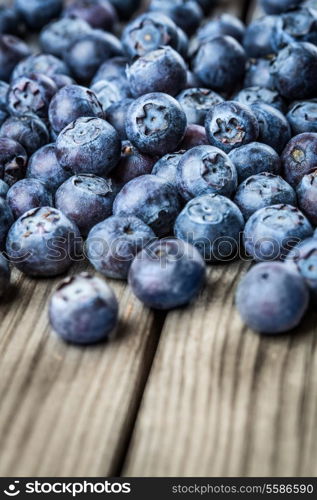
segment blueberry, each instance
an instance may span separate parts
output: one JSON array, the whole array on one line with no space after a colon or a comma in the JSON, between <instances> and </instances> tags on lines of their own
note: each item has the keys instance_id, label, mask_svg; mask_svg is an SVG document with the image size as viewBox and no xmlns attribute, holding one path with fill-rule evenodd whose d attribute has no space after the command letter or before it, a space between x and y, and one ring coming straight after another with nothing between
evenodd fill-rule
<instances>
[{"instance_id":1,"label":"blueberry","mask_svg":"<svg viewBox=\"0 0 317 500\"><path fill-rule=\"evenodd\" d=\"M37 150L30 158L27 166L26 177L29 178L33 178L37 179L46 185L46 186L51 192L55 193L56 189L71 175L62 168L57 159L56 156L55 144L48 144Z\"/></svg>"},{"instance_id":2,"label":"blueberry","mask_svg":"<svg viewBox=\"0 0 317 500\"><path fill-rule=\"evenodd\" d=\"M271 72L275 86L279 93L288 100L297 100L313 98L316 94L317 78L317 46L306 42L293 42L281 50L271 67Z\"/></svg>"},{"instance_id":3,"label":"blueberry","mask_svg":"<svg viewBox=\"0 0 317 500\"><path fill-rule=\"evenodd\" d=\"M244 48L248 56L254 58L259 58L267 56L275 53L275 48L273 44L273 38L276 24L278 20L278 16L264 16L258 19L257 19L250 23L246 30L244 38L243 43Z\"/></svg>"},{"instance_id":4,"label":"blueberry","mask_svg":"<svg viewBox=\"0 0 317 500\"><path fill-rule=\"evenodd\" d=\"M21 144L14 140L4 137L0 139L0 178L4 180L9 186L13 185L14 183L25 176L26 167L27 163L27 155L25 150Z\"/></svg>"},{"instance_id":5,"label":"blueberry","mask_svg":"<svg viewBox=\"0 0 317 500\"><path fill-rule=\"evenodd\" d=\"M168 46L149 52L135 61L127 70L127 74L131 90L132 96L137 97L152 92L161 92L175 96L178 92L184 88L187 80L187 68L183 59L175 50Z\"/></svg>"},{"instance_id":6,"label":"blueberry","mask_svg":"<svg viewBox=\"0 0 317 500\"><path fill-rule=\"evenodd\" d=\"M78 344L92 344L110 338L114 332L118 321L118 304L114 293L107 283L97 277L93 277L87 273L81 273L81 274L64 279L58 286L51 298L49 308L49 316L50 322L53 328L60 337L67 342Z\"/></svg>"},{"instance_id":7,"label":"blueberry","mask_svg":"<svg viewBox=\"0 0 317 500\"><path fill-rule=\"evenodd\" d=\"M220 36L202 44L193 61L193 71L203 83L207 87L217 91L230 93L236 88L243 79L245 74L246 60L246 56L243 48L235 39L229 36Z\"/></svg>"},{"instance_id":8,"label":"blueberry","mask_svg":"<svg viewBox=\"0 0 317 500\"><path fill-rule=\"evenodd\" d=\"M261 208L272 205L279 204L287 204L296 206L297 202L296 198L296 194L292 187L281 177L267 172L263 172L248 178L238 187L234 200L234 201L241 211L246 221L254 212L255 212Z\"/></svg>"},{"instance_id":9,"label":"blueberry","mask_svg":"<svg viewBox=\"0 0 317 500\"><path fill-rule=\"evenodd\" d=\"M143 249L149 242L155 239L155 235L151 228L135 216L112 216L93 227L88 236L86 243L87 255L94 268L109 278L120 279L127 279L128 273L132 262L137 253Z\"/></svg>"},{"instance_id":10,"label":"blueberry","mask_svg":"<svg viewBox=\"0 0 317 500\"><path fill-rule=\"evenodd\" d=\"M317 241L316 236L305 240L294 247L294 249L289 252L285 261L285 264L289 270L298 273L303 278L311 293L311 295L315 303L317 298Z\"/></svg>"},{"instance_id":11,"label":"blueberry","mask_svg":"<svg viewBox=\"0 0 317 500\"><path fill-rule=\"evenodd\" d=\"M298 7L305 1L303 0L261 0L261 5L264 10L267 14L281 14L281 13L289 11Z\"/></svg>"},{"instance_id":12,"label":"blueberry","mask_svg":"<svg viewBox=\"0 0 317 500\"><path fill-rule=\"evenodd\" d=\"M150 244L138 254L132 263L129 273L129 283L133 292L146 306L157 309L167 310L182 306L188 303L197 296L204 284L206 275L206 270L204 262L198 251L188 243L175 239L164 239Z\"/></svg>"},{"instance_id":13,"label":"blueberry","mask_svg":"<svg viewBox=\"0 0 317 500\"><path fill-rule=\"evenodd\" d=\"M20 17L15 8L4 6L0 6L0 34L15 34L18 32L18 28L20 19Z\"/></svg>"},{"instance_id":14,"label":"blueberry","mask_svg":"<svg viewBox=\"0 0 317 500\"><path fill-rule=\"evenodd\" d=\"M283 174L288 183L295 187L301 180L303 176L311 172L316 168L317 162L317 133L303 133L292 138L286 146L281 157L282 160Z\"/></svg>"},{"instance_id":15,"label":"blueberry","mask_svg":"<svg viewBox=\"0 0 317 500\"><path fill-rule=\"evenodd\" d=\"M286 118L279 110L274 107L262 102L257 102L251 105L251 109L258 121L259 127L259 134L258 139L259 141L272 147L276 152L280 154L291 137L291 128Z\"/></svg>"},{"instance_id":16,"label":"blueberry","mask_svg":"<svg viewBox=\"0 0 317 500\"><path fill-rule=\"evenodd\" d=\"M163 179L171 184L171 185L176 186L177 184L177 169L179 162L183 155L185 151L181 149L180 151L173 153L168 154L164 156L159 160L155 164L152 171L152 174L157 176Z\"/></svg>"},{"instance_id":17,"label":"blueberry","mask_svg":"<svg viewBox=\"0 0 317 500\"><path fill-rule=\"evenodd\" d=\"M12 73L15 67L19 62L30 54L30 49L23 41L16 37L12 35L0 35L0 80L9 81Z\"/></svg>"},{"instance_id":18,"label":"blueberry","mask_svg":"<svg viewBox=\"0 0 317 500\"><path fill-rule=\"evenodd\" d=\"M239 184L250 176L264 172L275 174L279 174L281 170L281 162L279 156L274 149L267 145L257 142L253 142L239 148L233 150L229 153L229 157L235 166L237 171Z\"/></svg>"},{"instance_id":19,"label":"blueberry","mask_svg":"<svg viewBox=\"0 0 317 500\"><path fill-rule=\"evenodd\" d=\"M237 174L236 169L227 155L221 150L212 146L199 146L191 149L182 155L177 168L177 181L179 193L187 201L198 196L217 193L228 197L232 196L237 187Z\"/></svg>"},{"instance_id":20,"label":"blueberry","mask_svg":"<svg viewBox=\"0 0 317 500\"><path fill-rule=\"evenodd\" d=\"M1 198L6 199L7 191L8 193L9 187L7 183L5 183L1 178L0 180L0 196Z\"/></svg>"},{"instance_id":21,"label":"blueberry","mask_svg":"<svg viewBox=\"0 0 317 500\"><path fill-rule=\"evenodd\" d=\"M245 31L245 26L242 21L235 16L228 13L223 13L215 16L201 27L198 30L196 35L199 42L202 43L210 40L219 36L227 35L232 37L241 43L243 39Z\"/></svg>"},{"instance_id":22,"label":"blueberry","mask_svg":"<svg viewBox=\"0 0 317 500\"><path fill-rule=\"evenodd\" d=\"M240 236L244 227L244 219L238 207L229 199L217 194L209 194L194 198L187 203L185 207L176 219L174 230L176 237L188 242L195 246L200 252L206 261L216 262L217 261L225 261L230 259L236 257L239 249Z\"/></svg>"},{"instance_id":23,"label":"blueberry","mask_svg":"<svg viewBox=\"0 0 317 500\"><path fill-rule=\"evenodd\" d=\"M53 80L43 74L35 73L28 76L22 76L11 82L7 95L8 109L12 116L22 116L28 114L34 114L45 120L48 115L48 108L51 100L57 91L57 87Z\"/></svg>"},{"instance_id":24,"label":"blueberry","mask_svg":"<svg viewBox=\"0 0 317 500\"><path fill-rule=\"evenodd\" d=\"M162 12L168 17L172 19L176 24L178 26L184 30L188 35L192 35L195 32L203 18L203 12L198 3L194 0L152 0L150 4L150 9L154 11Z\"/></svg>"},{"instance_id":25,"label":"blueberry","mask_svg":"<svg viewBox=\"0 0 317 500\"><path fill-rule=\"evenodd\" d=\"M223 102L223 98L218 94L209 89L201 88L190 88L184 90L177 95L176 99L177 99L186 115L188 124L194 123L195 124L204 125L205 118L208 111L218 103Z\"/></svg>"},{"instance_id":26,"label":"blueberry","mask_svg":"<svg viewBox=\"0 0 317 500\"><path fill-rule=\"evenodd\" d=\"M121 142L115 129L107 122L99 118L91 117L79 118L71 123L61 131L56 141L56 155L59 163L67 171L75 174L82 173L90 173L103 176L107 175L115 166L118 162L120 157Z\"/></svg>"},{"instance_id":27,"label":"blueberry","mask_svg":"<svg viewBox=\"0 0 317 500\"><path fill-rule=\"evenodd\" d=\"M297 326L300 322L308 307L309 301L309 295L308 290L302 278L294 273L289 271L284 264L276 262L269 262L256 265L243 277L239 284L236 295L236 304L239 312L244 322L252 329L261 333L270 334L278 334L289 331Z\"/></svg>"},{"instance_id":28,"label":"blueberry","mask_svg":"<svg viewBox=\"0 0 317 500\"><path fill-rule=\"evenodd\" d=\"M276 53L288 44L294 42L309 42L317 45L317 18L316 11L306 8L302 8L289 12L287 12L278 17L276 23L272 41Z\"/></svg>"},{"instance_id":29,"label":"blueberry","mask_svg":"<svg viewBox=\"0 0 317 500\"><path fill-rule=\"evenodd\" d=\"M29 156L49 142L49 134L45 124L41 119L36 116L24 115L26 116L12 117L8 118L2 125L0 129L0 137L13 139L21 144Z\"/></svg>"},{"instance_id":30,"label":"blueberry","mask_svg":"<svg viewBox=\"0 0 317 500\"><path fill-rule=\"evenodd\" d=\"M228 101L215 105L207 114L205 122L206 133L210 143L214 146L219 148L228 153L233 149L257 140L259 132L259 126L256 117L248 107L236 101Z\"/></svg>"},{"instance_id":31,"label":"blueberry","mask_svg":"<svg viewBox=\"0 0 317 500\"><path fill-rule=\"evenodd\" d=\"M64 52L64 59L77 81L86 83L91 80L102 63L108 59L113 57L122 55L122 47L120 41L113 35L104 31L95 29L91 29L91 31L86 34L82 35L79 39L75 39Z\"/></svg>"},{"instance_id":32,"label":"blueberry","mask_svg":"<svg viewBox=\"0 0 317 500\"><path fill-rule=\"evenodd\" d=\"M164 155L175 150L183 138L185 133L186 125L186 117L178 102L172 97L163 93L150 93L138 98L131 104L126 122L126 130L127 136L131 143L135 146L142 152L153 155Z\"/></svg>"},{"instance_id":33,"label":"blueberry","mask_svg":"<svg viewBox=\"0 0 317 500\"><path fill-rule=\"evenodd\" d=\"M121 140L126 140L127 138L125 125L129 110L129 107L132 103L134 99L126 98L112 104L107 108L106 117L107 121L115 128L119 135Z\"/></svg>"},{"instance_id":34,"label":"blueberry","mask_svg":"<svg viewBox=\"0 0 317 500\"><path fill-rule=\"evenodd\" d=\"M50 103L49 110L49 117L50 123L54 131L58 133L70 123L80 117L91 117L95 116L101 118L105 116L101 104L93 91L84 87L76 85L70 85L64 87L57 92Z\"/></svg>"},{"instance_id":35,"label":"blueberry","mask_svg":"<svg viewBox=\"0 0 317 500\"><path fill-rule=\"evenodd\" d=\"M128 97L130 96L130 89L128 80L126 74L126 70L128 63L128 58L117 56L109 59L102 64L99 68L92 80L92 85L94 85L101 80L105 80L114 84L121 94Z\"/></svg>"},{"instance_id":36,"label":"blueberry","mask_svg":"<svg viewBox=\"0 0 317 500\"><path fill-rule=\"evenodd\" d=\"M155 158L148 155L144 154L139 151L128 141L124 141L122 144L121 153L121 157L116 167L111 171L111 176L118 184L122 186L131 180L139 176L151 173L153 166L155 162Z\"/></svg>"},{"instance_id":37,"label":"blueberry","mask_svg":"<svg viewBox=\"0 0 317 500\"><path fill-rule=\"evenodd\" d=\"M91 28L83 19L63 19L63 18L52 22L43 28L40 35L40 43L43 51L58 57L62 57L70 44L76 39L89 32Z\"/></svg>"},{"instance_id":38,"label":"blueberry","mask_svg":"<svg viewBox=\"0 0 317 500\"><path fill-rule=\"evenodd\" d=\"M313 229L311 225L304 215L295 207L285 204L277 204L260 209L251 216L246 224L244 234L244 242L246 251L255 261L272 260L283 260L290 249L300 241L312 235Z\"/></svg>"},{"instance_id":39,"label":"blueberry","mask_svg":"<svg viewBox=\"0 0 317 500\"><path fill-rule=\"evenodd\" d=\"M185 134L183 139L179 145L179 150L188 150L193 148L193 147L205 145L210 145L207 137L205 128L203 126L195 124L189 124L186 128Z\"/></svg>"},{"instance_id":40,"label":"blueberry","mask_svg":"<svg viewBox=\"0 0 317 500\"><path fill-rule=\"evenodd\" d=\"M294 135L296 135L307 132L313 132L317 133L317 99L313 99L309 101L303 101L294 103L291 107L287 115L287 118L291 126Z\"/></svg>"},{"instance_id":41,"label":"blueberry","mask_svg":"<svg viewBox=\"0 0 317 500\"><path fill-rule=\"evenodd\" d=\"M244 87L249 88L249 87L258 86L268 88L274 91L275 87L271 73L272 60L272 56L268 57L255 59L250 59L247 64L245 76L244 81Z\"/></svg>"},{"instance_id":42,"label":"blueberry","mask_svg":"<svg viewBox=\"0 0 317 500\"><path fill-rule=\"evenodd\" d=\"M44 74L47 76L51 77L58 74L65 75L70 75L69 68L63 61L51 54L43 54L39 53L41 54L31 55L24 59L18 64L16 65L12 74L12 80L13 80L21 76L28 76L29 74L38 73Z\"/></svg>"},{"instance_id":43,"label":"blueberry","mask_svg":"<svg viewBox=\"0 0 317 500\"><path fill-rule=\"evenodd\" d=\"M8 234L6 245L6 251L10 259L19 270L30 276L45 277L55 276L64 273L71 265L81 247L81 240L79 231L75 224L68 219L64 214L55 208L47 207L42 207L30 210L22 215L12 226Z\"/></svg>"},{"instance_id":44,"label":"blueberry","mask_svg":"<svg viewBox=\"0 0 317 500\"><path fill-rule=\"evenodd\" d=\"M4 257L2 253L0 253L0 297L4 296L8 290L10 283L10 278L11 274L7 259Z\"/></svg>"},{"instance_id":45,"label":"blueberry","mask_svg":"<svg viewBox=\"0 0 317 500\"><path fill-rule=\"evenodd\" d=\"M9 87L9 86L6 82L0 81L0 127L4 121L8 118L7 99L7 94Z\"/></svg>"},{"instance_id":46,"label":"blueberry","mask_svg":"<svg viewBox=\"0 0 317 500\"><path fill-rule=\"evenodd\" d=\"M105 179L89 174L80 174L72 177L64 182L57 190L55 196L55 206L70 220L74 222L79 229L82 235L86 236L92 227L112 214L112 207L114 199L118 191L117 186L109 179Z\"/></svg>"},{"instance_id":47,"label":"blueberry","mask_svg":"<svg viewBox=\"0 0 317 500\"><path fill-rule=\"evenodd\" d=\"M17 11L22 17L25 22L29 28L34 29L40 29L51 20L59 16L61 12L63 4L63 0L14 0L14 4Z\"/></svg>"},{"instance_id":48,"label":"blueberry","mask_svg":"<svg viewBox=\"0 0 317 500\"><path fill-rule=\"evenodd\" d=\"M265 103L275 108L284 113L286 106L285 102L278 92L274 90L265 87L253 86L254 87L244 88L235 96L235 100L245 105L249 106L253 104L258 102Z\"/></svg>"},{"instance_id":49,"label":"blueberry","mask_svg":"<svg viewBox=\"0 0 317 500\"><path fill-rule=\"evenodd\" d=\"M110 81L106 80L101 80L91 86L91 89L95 94L98 100L102 106L104 113L106 113L107 109L113 104L118 102L125 98L126 96L115 84Z\"/></svg>"},{"instance_id":50,"label":"blueberry","mask_svg":"<svg viewBox=\"0 0 317 500\"><path fill-rule=\"evenodd\" d=\"M4 249L7 234L14 221L14 218L11 210L6 200L2 197L0 197L0 250Z\"/></svg>"},{"instance_id":51,"label":"blueberry","mask_svg":"<svg viewBox=\"0 0 317 500\"><path fill-rule=\"evenodd\" d=\"M175 188L164 180L154 175L142 175L132 180L125 185L119 193L114 201L113 210L113 215L123 215L125 216L134 215L150 226L158 236L168 235L179 212L179 202L178 198L175 194Z\"/></svg>"},{"instance_id":52,"label":"blueberry","mask_svg":"<svg viewBox=\"0 0 317 500\"><path fill-rule=\"evenodd\" d=\"M78 19L86 21L91 27L103 29L107 31L112 31L114 25L117 21L117 17L116 12L112 4L107 1L109 0L76 0L66 6L63 12L63 17L71 19Z\"/></svg>"},{"instance_id":53,"label":"blueberry","mask_svg":"<svg viewBox=\"0 0 317 500\"><path fill-rule=\"evenodd\" d=\"M26 212L31 209L43 206L52 206L53 202L52 195L43 183L37 179L32 178L30 179L23 179L15 183L9 190L7 194L7 201L16 220L18 218Z\"/></svg>"},{"instance_id":54,"label":"blueberry","mask_svg":"<svg viewBox=\"0 0 317 500\"><path fill-rule=\"evenodd\" d=\"M177 50L179 43L179 33L175 24L171 19L160 13L152 12L140 15L132 21L124 28L122 36L122 42L125 52L131 59L142 56L149 52L157 49L162 46L169 45Z\"/></svg>"},{"instance_id":55,"label":"blueberry","mask_svg":"<svg viewBox=\"0 0 317 500\"><path fill-rule=\"evenodd\" d=\"M59 74L54 74L50 76L50 77L53 81L57 87L58 90L68 85L72 85L76 83L74 79L67 75Z\"/></svg>"},{"instance_id":56,"label":"blueberry","mask_svg":"<svg viewBox=\"0 0 317 500\"><path fill-rule=\"evenodd\" d=\"M298 201L298 206L314 226L317 226L317 170L312 171L314 172L304 175L299 183L296 188L297 195Z\"/></svg>"}]
</instances>

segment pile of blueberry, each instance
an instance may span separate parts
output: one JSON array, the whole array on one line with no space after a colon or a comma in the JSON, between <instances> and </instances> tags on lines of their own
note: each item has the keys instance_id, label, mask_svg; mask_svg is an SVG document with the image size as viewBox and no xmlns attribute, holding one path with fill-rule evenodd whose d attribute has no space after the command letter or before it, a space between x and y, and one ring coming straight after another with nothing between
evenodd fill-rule
<instances>
[{"instance_id":1,"label":"pile of blueberry","mask_svg":"<svg viewBox=\"0 0 317 500\"><path fill-rule=\"evenodd\" d=\"M3 294L10 280L9 262L27 275L41 278L67 273L73 262L87 257L95 269L107 278L127 280L134 294L148 307L166 310L185 305L198 295L205 281L206 262L214 265L240 258L259 262L245 275L238 287L236 301L240 314L248 326L263 333L281 333L298 325L311 300L317 297L317 219L317 0L261 0L265 15L246 26L231 14L212 15L217 0L150 0L142 11L139 0L14 0L12 7L0 7L0 256L0 290ZM111 337L117 324L118 303L106 280L84 273L63 279L50 300L49 313L52 326L66 341L85 344ZM33 50L26 42L36 32L40 51Z\"/></svg>"}]
</instances>

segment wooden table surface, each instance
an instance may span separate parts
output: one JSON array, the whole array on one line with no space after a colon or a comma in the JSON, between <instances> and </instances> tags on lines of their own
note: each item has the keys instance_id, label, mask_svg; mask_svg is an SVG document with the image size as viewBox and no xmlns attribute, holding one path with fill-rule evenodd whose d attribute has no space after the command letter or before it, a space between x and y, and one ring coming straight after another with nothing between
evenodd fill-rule
<instances>
[{"instance_id":1,"label":"wooden table surface","mask_svg":"<svg viewBox=\"0 0 317 500\"><path fill-rule=\"evenodd\" d=\"M164 314L149 310L136 300L124 283L110 281L120 301L120 327L117 339L107 344L84 348L66 345L53 334L48 324L47 311L48 298L59 280L31 280L14 270L12 288L1 305L0 348L0 476L97 476L114 475L137 476L317 476L317 314L313 310L297 331L275 338L259 336L246 328L240 320L234 306L234 291L238 280L248 267L246 263L238 262L227 266L209 266L208 283L198 300L189 307ZM253 8L248 13L246 1L222 1L222 10L238 14L244 18L256 15ZM83 263L74 268L73 273L89 267Z\"/></svg>"}]
</instances>

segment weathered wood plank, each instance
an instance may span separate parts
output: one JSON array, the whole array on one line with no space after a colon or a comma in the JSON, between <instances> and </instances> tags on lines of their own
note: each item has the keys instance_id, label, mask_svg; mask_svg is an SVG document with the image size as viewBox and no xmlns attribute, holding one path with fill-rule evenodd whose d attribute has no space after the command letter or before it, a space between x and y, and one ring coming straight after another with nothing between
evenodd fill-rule
<instances>
[{"instance_id":1,"label":"weathered wood plank","mask_svg":"<svg viewBox=\"0 0 317 500\"><path fill-rule=\"evenodd\" d=\"M27 476L86 476L115 474L133 423L147 373L155 351L160 323L155 327L155 315L137 302L124 284L111 282L120 302L120 325L117 340L90 348L79 348L64 344L50 330L47 320L47 300L57 280L34 281L26 278L14 271L14 290L5 304L1 306L0 351L0 399L1 403L0 420L0 475Z\"/></svg>"}]
</instances>

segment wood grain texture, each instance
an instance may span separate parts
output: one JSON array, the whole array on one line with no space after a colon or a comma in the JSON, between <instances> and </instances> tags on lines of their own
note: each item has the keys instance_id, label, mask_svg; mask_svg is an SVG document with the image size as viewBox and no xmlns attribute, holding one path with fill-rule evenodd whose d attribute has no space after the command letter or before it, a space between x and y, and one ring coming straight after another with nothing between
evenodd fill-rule
<instances>
[{"instance_id":1,"label":"wood grain texture","mask_svg":"<svg viewBox=\"0 0 317 500\"><path fill-rule=\"evenodd\" d=\"M58 280L35 281L24 277L18 272L13 273L13 290L6 304L1 306L0 351L1 376L0 381L0 475L27 476L76 476L111 475L116 473L134 417L149 365L152 360L157 341L157 330L154 324L156 314L144 308L132 295L124 284L112 283L120 303L120 316L119 335L115 341L88 348L79 348L65 344L50 330L47 319L47 303L53 288Z\"/></svg>"}]
</instances>

